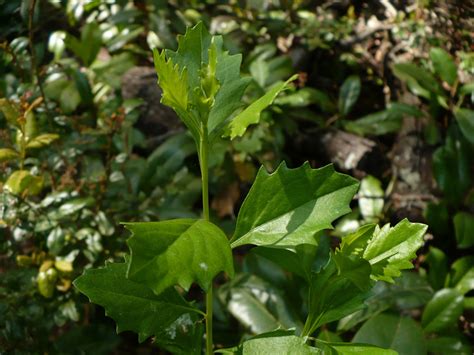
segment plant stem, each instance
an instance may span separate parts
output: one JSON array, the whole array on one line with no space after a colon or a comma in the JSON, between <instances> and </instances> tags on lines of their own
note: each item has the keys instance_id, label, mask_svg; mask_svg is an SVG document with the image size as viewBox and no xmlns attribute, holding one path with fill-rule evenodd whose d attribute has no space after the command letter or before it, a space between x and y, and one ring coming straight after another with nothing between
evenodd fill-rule
<instances>
[{"instance_id":1,"label":"plant stem","mask_svg":"<svg viewBox=\"0 0 474 355\"><path fill-rule=\"evenodd\" d=\"M203 123L201 127L201 136L199 150L200 165L202 184L202 194L203 216L206 221L209 221L209 207L208 184L208 148L209 150L208 138L207 125ZM212 282L206 296L206 354L211 355L213 351L212 318L213 318L213 305Z\"/></svg>"}]
</instances>

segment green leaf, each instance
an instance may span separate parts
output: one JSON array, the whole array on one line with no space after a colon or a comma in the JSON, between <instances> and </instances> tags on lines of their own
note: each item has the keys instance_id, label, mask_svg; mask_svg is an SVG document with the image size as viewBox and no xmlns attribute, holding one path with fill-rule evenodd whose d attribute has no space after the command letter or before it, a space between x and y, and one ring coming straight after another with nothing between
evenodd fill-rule
<instances>
[{"instance_id":1,"label":"green leaf","mask_svg":"<svg viewBox=\"0 0 474 355\"><path fill-rule=\"evenodd\" d=\"M292 272L302 277L309 282L311 279L312 272L319 272L328 262L330 254L330 239L327 235L321 234L318 245L308 244L301 244L297 245L292 248L266 247L259 247L252 249L253 253L260 255L268 259L281 266L284 270Z\"/></svg>"},{"instance_id":2,"label":"green leaf","mask_svg":"<svg viewBox=\"0 0 474 355\"><path fill-rule=\"evenodd\" d=\"M274 85L268 92L251 104L229 122L225 135L230 137L232 140L243 135L247 129L249 125L259 123L261 112L266 108L271 105L280 92L288 88L288 84L296 79L299 76L295 75L284 82Z\"/></svg>"},{"instance_id":3,"label":"green leaf","mask_svg":"<svg viewBox=\"0 0 474 355\"><path fill-rule=\"evenodd\" d=\"M412 90L417 95L430 99L432 94L436 94L443 95L443 91L433 75L425 69L415 64L411 63L399 63L393 65L392 68L394 75L398 77L401 80L407 82Z\"/></svg>"},{"instance_id":4,"label":"green leaf","mask_svg":"<svg viewBox=\"0 0 474 355\"><path fill-rule=\"evenodd\" d=\"M242 57L240 54L234 55L229 55L227 51L223 51L222 37L218 36L215 39L217 51L217 56L216 77L220 86L215 98L215 102L210 111L208 122L208 129L211 141L215 138L221 135L222 131L225 130L225 125L235 111L242 106L242 97L244 92L251 80L251 77L243 78L240 77L240 68Z\"/></svg>"},{"instance_id":5,"label":"green leaf","mask_svg":"<svg viewBox=\"0 0 474 355\"><path fill-rule=\"evenodd\" d=\"M474 243L474 215L462 211L457 213L454 217L453 221L454 221L455 232L457 243L458 248L466 248L471 247Z\"/></svg>"},{"instance_id":6,"label":"green leaf","mask_svg":"<svg viewBox=\"0 0 474 355\"><path fill-rule=\"evenodd\" d=\"M42 134L34 138L27 143L26 148L29 149L36 148L40 148L49 145L54 141L59 138L59 134L52 134L46 133L48 134Z\"/></svg>"},{"instance_id":7,"label":"green leaf","mask_svg":"<svg viewBox=\"0 0 474 355\"><path fill-rule=\"evenodd\" d=\"M451 86L454 84L457 78L457 68L455 63L452 57L446 51L441 48L434 47L430 51L430 57L435 71L443 81L447 82Z\"/></svg>"},{"instance_id":8,"label":"green leaf","mask_svg":"<svg viewBox=\"0 0 474 355\"><path fill-rule=\"evenodd\" d=\"M368 263L364 265L363 258L360 265L356 264L357 268L350 273L347 273L348 269L340 269L332 257L329 263L321 272L314 274L310 283L309 300L309 312L303 333L308 335L313 333L320 326L327 323L338 320L365 307L364 302L370 295L366 290L370 280L370 269L367 269ZM348 263L344 265L351 266Z\"/></svg>"},{"instance_id":9,"label":"green leaf","mask_svg":"<svg viewBox=\"0 0 474 355\"><path fill-rule=\"evenodd\" d=\"M448 270L447 259L445 253L441 250L432 246L430 246L429 252L426 257L425 261L429 267L427 278L430 283L435 290L439 289L443 287L445 283Z\"/></svg>"},{"instance_id":10,"label":"green leaf","mask_svg":"<svg viewBox=\"0 0 474 355\"><path fill-rule=\"evenodd\" d=\"M161 103L162 103L170 107L175 111L191 132L196 141L199 141L199 133L200 125L199 121L188 107L190 97L188 83L188 67L180 67L170 58L166 56L166 50L159 53L157 49L153 49L155 69L158 75L158 83L162 90L162 94Z\"/></svg>"},{"instance_id":11,"label":"green leaf","mask_svg":"<svg viewBox=\"0 0 474 355\"><path fill-rule=\"evenodd\" d=\"M7 161L12 160L19 157L19 153L12 149L6 148L0 148L0 163L3 162Z\"/></svg>"},{"instance_id":12,"label":"green leaf","mask_svg":"<svg viewBox=\"0 0 474 355\"><path fill-rule=\"evenodd\" d=\"M239 348L239 352L236 354L267 354L271 353L280 354L296 354L300 355L313 354L323 354L320 350L312 347L306 344L306 338L295 336L293 331L286 331L278 330L270 333L261 334L243 342L243 343Z\"/></svg>"},{"instance_id":13,"label":"green leaf","mask_svg":"<svg viewBox=\"0 0 474 355\"><path fill-rule=\"evenodd\" d=\"M328 342L316 340L317 347L322 349L324 354L343 355L357 354L372 355L397 355L397 352L389 349L385 349L371 345L365 344L348 343L340 342Z\"/></svg>"},{"instance_id":14,"label":"green leaf","mask_svg":"<svg viewBox=\"0 0 474 355\"><path fill-rule=\"evenodd\" d=\"M18 105L12 102L5 98L0 98L0 111L2 112L6 119L9 124L14 126L18 126L18 119L20 115L20 111Z\"/></svg>"},{"instance_id":15,"label":"green leaf","mask_svg":"<svg viewBox=\"0 0 474 355\"><path fill-rule=\"evenodd\" d=\"M17 170L11 174L5 183L4 189L13 194L18 195L26 194L31 195L36 195L40 193L42 189L44 180L42 176L36 176L32 175L29 171L25 170Z\"/></svg>"},{"instance_id":16,"label":"green leaf","mask_svg":"<svg viewBox=\"0 0 474 355\"><path fill-rule=\"evenodd\" d=\"M368 174L361 182L359 192L359 205L360 211L365 220L372 220L380 218L381 216L384 204L384 191L382 188L380 180Z\"/></svg>"},{"instance_id":17,"label":"green leaf","mask_svg":"<svg viewBox=\"0 0 474 355\"><path fill-rule=\"evenodd\" d=\"M312 169L308 162L296 169L288 169L284 162L271 174L267 173L262 167L259 171L255 181L243 203L238 216L236 228L231 244L233 248L245 244L283 246L292 246L305 243L315 244L314 234L324 229L332 228L331 222L350 211L349 204L358 187L357 181L349 176L337 173L331 165L318 169Z\"/></svg>"},{"instance_id":18,"label":"green leaf","mask_svg":"<svg viewBox=\"0 0 474 355\"><path fill-rule=\"evenodd\" d=\"M292 309L282 290L254 275L242 274L235 278L231 283L224 286L218 291L219 298L224 305L226 305L228 311L252 334L257 334L274 330L280 328L286 329L295 328L301 331L302 327L302 323L296 314Z\"/></svg>"},{"instance_id":19,"label":"green leaf","mask_svg":"<svg viewBox=\"0 0 474 355\"><path fill-rule=\"evenodd\" d=\"M450 282L450 286L453 287L461 293L464 294L474 289L474 256L467 256L461 258L457 260L451 265Z\"/></svg>"},{"instance_id":20,"label":"green leaf","mask_svg":"<svg viewBox=\"0 0 474 355\"><path fill-rule=\"evenodd\" d=\"M65 85L65 88L61 92L59 100L60 102L60 106L64 113L69 114L76 110L80 103L81 99L79 92L74 81L71 81Z\"/></svg>"},{"instance_id":21,"label":"green leaf","mask_svg":"<svg viewBox=\"0 0 474 355\"><path fill-rule=\"evenodd\" d=\"M469 342L459 337L444 336L446 337L434 338L428 339L427 342L428 350L430 354L439 355L451 354L460 355L472 355L472 346Z\"/></svg>"},{"instance_id":22,"label":"green leaf","mask_svg":"<svg viewBox=\"0 0 474 355\"><path fill-rule=\"evenodd\" d=\"M369 261L372 266L372 278L376 280L381 280L389 282L393 282L393 278L400 276L400 270L414 268L411 262L416 256L416 252L423 244L423 237L427 229L427 225L416 223L411 223L406 218L393 227L387 224L383 228L376 230L373 236L369 241L363 254L363 258Z\"/></svg>"},{"instance_id":23,"label":"green leaf","mask_svg":"<svg viewBox=\"0 0 474 355\"><path fill-rule=\"evenodd\" d=\"M338 103L339 112L344 116L348 114L357 100L360 94L361 88L361 82L359 77L355 75L350 76L345 80L340 89Z\"/></svg>"},{"instance_id":24,"label":"green leaf","mask_svg":"<svg viewBox=\"0 0 474 355\"><path fill-rule=\"evenodd\" d=\"M125 223L125 227L132 232L132 236L127 242L131 252L131 258L127 276L131 280L142 283L150 288L157 294L174 285L179 285L187 291L195 280L202 289L207 291L211 285L213 279L219 272L224 271L232 278L234 271L231 250L226 235L215 225L204 220L179 219L159 222Z\"/></svg>"},{"instance_id":25,"label":"green leaf","mask_svg":"<svg viewBox=\"0 0 474 355\"><path fill-rule=\"evenodd\" d=\"M396 112L386 109L388 110L379 111L368 115L353 121L348 121L344 122L344 127L347 131L355 133L359 135L383 135L385 134L399 131L402 121L403 116Z\"/></svg>"},{"instance_id":26,"label":"green leaf","mask_svg":"<svg viewBox=\"0 0 474 355\"><path fill-rule=\"evenodd\" d=\"M338 330L345 331L352 329L358 324L365 321L370 318L387 310L393 308L404 310L409 310L423 306L432 298L433 292L430 286L425 279L421 277L418 273L412 272L403 272L401 277L396 279L394 284L390 284L383 282L377 282L371 292L370 297L365 300L366 307L341 319L338 323Z\"/></svg>"},{"instance_id":27,"label":"green leaf","mask_svg":"<svg viewBox=\"0 0 474 355\"><path fill-rule=\"evenodd\" d=\"M408 355L413 355L426 354L426 346L422 329L414 320L408 317L390 314L381 314L372 318L364 324L354 336L353 342L372 344L379 347L392 349L401 354Z\"/></svg>"},{"instance_id":28,"label":"green leaf","mask_svg":"<svg viewBox=\"0 0 474 355\"><path fill-rule=\"evenodd\" d=\"M437 149L433 155L433 170L435 178L439 187L444 192L447 203L458 204L464 197L466 192L470 187L472 183L471 166L472 158L472 154L468 144L458 132L450 130L446 139L445 145Z\"/></svg>"},{"instance_id":29,"label":"green leaf","mask_svg":"<svg viewBox=\"0 0 474 355\"><path fill-rule=\"evenodd\" d=\"M372 237L374 233L376 226L375 224L368 224L361 227L355 232L343 237L340 245L339 250L346 255L361 255L365 250L367 246L368 242Z\"/></svg>"},{"instance_id":30,"label":"green leaf","mask_svg":"<svg viewBox=\"0 0 474 355\"><path fill-rule=\"evenodd\" d=\"M172 288L167 290L158 296L142 284L131 281L125 277L127 267L127 263L108 263L104 268L94 269L87 269L84 274L74 281L74 286L88 297L90 301L105 308L106 314L117 322L117 332L132 331L138 333L140 342L142 342L151 336L155 336L159 344L172 345L181 349L180 353L199 353L202 332L199 314L203 314L198 310L192 307Z\"/></svg>"},{"instance_id":31,"label":"green leaf","mask_svg":"<svg viewBox=\"0 0 474 355\"><path fill-rule=\"evenodd\" d=\"M468 109L460 108L454 112L456 119L459 125L460 129L464 136L470 143L474 144L474 111Z\"/></svg>"},{"instance_id":32,"label":"green leaf","mask_svg":"<svg viewBox=\"0 0 474 355\"><path fill-rule=\"evenodd\" d=\"M309 87L305 87L295 92L282 97L277 98L274 102L278 105L286 105L292 107L305 107L313 104L319 106L324 112L333 113L335 110L335 106L328 95L322 91Z\"/></svg>"},{"instance_id":33,"label":"green leaf","mask_svg":"<svg viewBox=\"0 0 474 355\"><path fill-rule=\"evenodd\" d=\"M439 332L450 327L453 327L456 322L463 311L463 296L456 289L443 289L438 291L426 306L422 316L422 326L426 332Z\"/></svg>"},{"instance_id":34,"label":"green leaf","mask_svg":"<svg viewBox=\"0 0 474 355\"><path fill-rule=\"evenodd\" d=\"M241 55L229 55L223 48L223 40L221 36L211 36L201 22L195 26L187 29L186 34L178 38L178 50L174 52L169 50L163 51L160 56L155 50L155 64L159 77L159 83L163 90L163 103L168 104L165 95L169 97L176 97L171 102L177 102L181 100L181 104L171 105L190 130L198 143L201 133L200 123L208 124L208 133L210 141L219 135L226 122L234 111L242 106L241 98L251 78L240 78Z\"/></svg>"}]
</instances>

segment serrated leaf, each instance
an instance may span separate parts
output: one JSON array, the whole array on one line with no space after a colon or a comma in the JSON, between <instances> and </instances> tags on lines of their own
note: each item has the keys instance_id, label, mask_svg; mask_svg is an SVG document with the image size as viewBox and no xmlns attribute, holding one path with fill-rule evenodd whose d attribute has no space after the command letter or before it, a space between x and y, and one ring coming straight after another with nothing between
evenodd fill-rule
<instances>
[{"instance_id":1,"label":"serrated leaf","mask_svg":"<svg viewBox=\"0 0 474 355\"><path fill-rule=\"evenodd\" d=\"M457 68L455 63L453 59L446 51L441 48L434 47L430 51L430 57L435 71L443 81L447 82L451 86L453 85L457 77Z\"/></svg>"},{"instance_id":2,"label":"serrated leaf","mask_svg":"<svg viewBox=\"0 0 474 355\"><path fill-rule=\"evenodd\" d=\"M338 320L365 307L364 302L369 296L368 288L370 281L370 267L366 261L362 261L355 271L354 269L350 274L346 274L347 269L339 269L337 264L332 257L330 261L321 272L313 274L310 284L309 299L309 314L302 334L308 335L312 334L317 328L324 324Z\"/></svg>"},{"instance_id":3,"label":"serrated leaf","mask_svg":"<svg viewBox=\"0 0 474 355\"><path fill-rule=\"evenodd\" d=\"M26 146L27 149L36 148L40 148L48 145L59 138L59 134L42 134L40 135L35 137L28 142Z\"/></svg>"},{"instance_id":4,"label":"serrated leaf","mask_svg":"<svg viewBox=\"0 0 474 355\"><path fill-rule=\"evenodd\" d=\"M424 339L423 332L420 326L411 318L392 314L380 314L367 321L359 330L353 338L352 342L372 344L384 348L389 348L394 350L401 354L411 355L426 354L426 345Z\"/></svg>"},{"instance_id":5,"label":"serrated leaf","mask_svg":"<svg viewBox=\"0 0 474 355\"><path fill-rule=\"evenodd\" d=\"M361 89L361 83L360 78L356 75L352 75L347 78L342 85L340 89L338 103L339 112L344 116L348 114L356 102L359 97Z\"/></svg>"},{"instance_id":6,"label":"serrated leaf","mask_svg":"<svg viewBox=\"0 0 474 355\"><path fill-rule=\"evenodd\" d=\"M393 282L393 278L400 276L401 270L413 268L411 261L416 257L416 252L423 244L423 237L427 229L427 225L416 223L410 223L406 218L393 227L388 224L376 231L373 236L369 241L363 254L363 258L369 261L372 266L372 278L376 280L381 280L389 282Z\"/></svg>"},{"instance_id":7,"label":"serrated leaf","mask_svg":"<svg viewBox=\"0 0 474 355\"><path fill-rule=\"evenodd\" d=\"M339 250L346 255L361 255L365 250L369 240L371 239L374 233L376 226L375 224L368 224L361 227L355 232L343 237L340 245Z\"/></svg>"},{"instance_id":8,"label":"serrated leaf","mask_svg":"<svg viewBox=\"0 0 474 355\"><path fill-rule=\"evenodd\" d=\"M155 63L157 60L167 63L172 63L175 73L168 75L171 79L167 81L169 83L166 89L162 87L163 93L168 92L179 97L187 97L187 109L183 109L183 105L177 106L172 106L191 131L196 141L199 142L199 136L206 132L200 132L200 124L205 123L209 126L207 131L210 142L219 135L226 121L236 109L242 106L241 98L251 78L240 78L241 55L229 55L223 48L223 40L221 36L211 36L201 22L195 26L187 29L185 35L178 37L178 50L175 52L168 50L162 52L159 59L155 51ZM160 77L160 86L167 83ZM187 75L177 76L185 71ZM161 71L157 66L159 76Z\"/></svg>"},{"instance_id":9,"label":"serrated leaf","mask_svg":"<svg viewBox=\"0 0 474 355\"><path fill-rule=\"evenodd\" d=\"M4 189L13 194L17 195L21 195L25 193L29 195L36 195L40 193L42 189L44 180L42 176L36 176L32 175L29 171L25 170L17 170L11 174L5 183Z\"/></svg>"},{"instance_id":10,"label":"serrated leaf","mask_svg":"<svg viewBox=\"0 0 474 355\"><path fill-rule=\"evenodd\" d=\"M454 325L463 311L463 296L456 289L442 289L436 293L426 306L423 313L421 322L423 327L426 332L438 332Z\"/></svg>"},{"instance_id":11,"label":"serrated leaf","mask_svg":"<svg viewBox=\"0 0 474 355\"><path fill-rule=\"evenodd\" d=\"M179 285L187 291L193 282L197 282L203 290L208 290L214 277L221 271L228 273L231 278L234 272L231 250L226 235L216 226L210 222L203 220L181 219L157 222L125 223L125 227L132 232L132 236L127 242L131 252L131 257L127 277L131 280L145 284L157 294L174 285Z\"/></svg>"},{"instance_id":12,"label":"serrated leaf","mask_svg":"<svg viewBox=\"0 0 474 355\"><path fill-rule=\"evenodd\" d=\"M130 330L138 333L140 342L142 342L151 336L156 336L159 343L172 343L178 339L177 347L185 347L179 352L199 353L201 338L200 322L198 315L202 312L190 306L172 287L158 296L144 285L130 280L125 277L127 267L127 263L108 263L104 268L94 269L87 269L84 274L74 281L74 286L88 297L92 302L104 307L107 315L115 320L117 324L117 332ZM184 337L188 341L181 341Z\"/></svg>"},{"instance_id":13,"label":"serrated leaf","mask_svg":"<svg viewBox=\"0 0 474 355\"><path fill-rule=\"evenodd\" d=\"M245 244L281 246L292 246L305 243L315 244L314 234L324 229L332 228L331 222L350 211L349 204L358 187L358 182L349 176L335 172L332 165L317 169L312 169L308 162L296 169L288 169L283 162L272 174L267 173L262 167L259 171L257 177L242 206L239 213L235 232L231 244L233 248Z\"/></svg>"},{"instance_id":14,"label":"serrated leaf","mask_svg":"<svg viewBox=\"0 0 474 355\"><path fill-rule=\"evenodd\" d=\"M280 92L286 89L289 83L295 80L299 76L295 75L286 81L275 85L265 94L250 105L230 121L225 134L226 136L230 136L231 139L242 136L250 125L258 123L260 119L261 112L266 108L271 105Z\"/></svg>"},{"instance_id":15,"label":"serrated leaf","mask_svg":"<svg viewBox=\"0 0 474 355\"><path fill-rule=\"evenodd\" d=\"M19 157L19 153L12 149L6 148L0 148L0 162L4 162L7 161L12 160Z\"/></svg>"},{"instance_id":16,"label":"serrated leaf","mask_svg":"<svg viewBox=\"0 0 474 355\"><path fill-rule=\"evenodd\" d=\"M470 143L474 144L474 111L467 109L461 108L453 112L459 125L460 129L464 136Z\"/></svg>"}]
</instances>

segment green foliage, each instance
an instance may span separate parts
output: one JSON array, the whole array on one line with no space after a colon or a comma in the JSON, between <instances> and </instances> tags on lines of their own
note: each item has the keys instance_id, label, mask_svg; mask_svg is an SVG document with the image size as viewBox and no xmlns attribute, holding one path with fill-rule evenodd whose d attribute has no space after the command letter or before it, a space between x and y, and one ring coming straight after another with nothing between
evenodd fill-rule
<instances>
[{"instance_id":1,"label":"green foliage","mask_svg":"<svg viewBox=\"0 0 474 355\"><path fill-rule=\"evenodd\" d=\"M201 353L204 341L209 354L213 350L231 353L273 352L330 353L471 353L474 265L471 250L473 120L472 116L474 63L465 11L447 11L437 2L419 2L410 6L378 4L366 7L348 2L239 2L231 3L142 1L45 1L11 0L1 5L0 82L0 285L0 353L146 353L163 350L173 353ZM154 58L163 102L176 112L190 132L185 131L170 110L159 104L151 66ZM139 334L140 345L128 332L116 335L111 320L104 317L100 304L121 329L129 328ZM163 227L181 223L184 219L190 223L189 232L167 234ZM430 224L424 248L415 253L422 242L423 226L402 221L405 217ZM332 193L318 195L319 186L331 186ZM334 169L356 176L361 182L358 194L356 181ZM131 255L123 264L128 237ZM99 306L91 305L79 290L90 296ZM119 222L131 228L146 229L131 234ZM202 260L213 268L202 271ZM271 219L260 220L259 211Z\"/></svg>"},{"instance_id":2,"label":"green foliage","mask_svg":"<svg viewBox=\"0 0 474 355\"><path fill-rule=\"evenodd\" d=\"M332 166L312 170L308 163L296 169L289 169L283 164L270 175L261 168L254 183L245 200L239 213L235 232L232 239L232 248L245 244L283 246L292 246L300 244L315 244L314 233L324 229L331 228L331 222L342 215L350 212L348 204L358 187L357 181L347 176L335 172Z\"/></svg>"},{"instance_id":3,"label":"green foliage","mask_svg":"<svg viewBox=\"0 0 474 355\"><path fill-rule=\"evenodd\" d=\"M128 242L131 257L128 265L108 266L104 269L88 271L76 281L76 286L93 301L104 306L109 314L119 325L118 330L134 330L139 332L140 341L154 333L160 344L162 330L148 319L161 309L160 297L164 297L171 310L178 309L182 312L183 304L168 301L166 291L178 285L188 291L193 282L197 282L206 293L206 353L212 352L212 311L212 280L222 270L230 277L234 275L230 248L248 244L294 249L297 254L305 244L318 246L318 242L314 235L322 230L332 228L331 221L351 211L348 205L359 185L353 178L335 172L332 166L314 170L307 163L296 169L288 169L283 163L272 175L261 169L239 213L233 239L229 241L220 229L209 222L207 187L209 137L208 126L209 118L221 84L216 69L220 59L216 45L220 38L211 38L200 23L179 39L179 51L168 54L169 60L155 52L156 67L163 90L163 102L175 109L192 133L197 144L202 177L204 220L181 219L169 221L125 224L132 234ZM400 274L400 270L412 267L410 260L421 245L426 226L404 220L393 228L386 226L381 229L368 228L358 232L335 253L331 253L327 263L316 269L312 267L319 252L309 252L306 257L308 261L301 274L308 278L308 316L301 335L307 336L316 331L321 325L338 320L362 308L373 283L370 279L391 281ZM270 296L275 304L264 305L247 290L251 281L234 283L228 293L228 308L238 318L255 332L263 332L281 327L289 327L299 324L285 313L284 301L275 302L276 295ZM312 353L318 351L305 344L305 339L293 335L269 340L260 336L242 343L240 352L259 352L262 347L280 349L300 347L303 352ZM243 133L248 125L257 121L239 117L259 116L261 112L288 83L284 83L266 94L232 120L230 128L241 126L240 130L231 134L231 138ZM157 297L155 309L143 309L135 315L133 299L148 298ZM163 312L157 319L166 326L176 321L177 313L170 316ZM354 100L355 93L347 93L350 102L344 106L347 111ZM130 293L135 297L124 302L120 296ZM294 268L290 258L282 264ZM176 85L175 81L187 82L187 88L181 84ZM176 338L173 342L177 347L182 340ZM267 307L276 309L276 316L269 311ZM107 269L115 273L107 279ZM269 252L270 258L276 262L280 262ZM323 344L327 348L333 349L331 344ZM187 73L201 73L188 77ZM198 335L198 330L188 331ZM141 296L141 287L146 290Z\"/></svg>"},{"instance_id":4,"label":"green foliage","mask_svg":"<svg viewBox=\"0 0 474 355\"><path fill-rule=\"evenodd\" d=\"M204 291L208 290L214 277L223 270L232 277L234 272L233 267L231 251L225 235L218 227L204 220L177 219L168 221L158 222L127 223L126 227L132 232L132 236L128 241L131 253L130 263L127 273L129 279L146 285L157 294L177 284L188 290L193 282L197 282Z\"/></svg>"}]
</instances>

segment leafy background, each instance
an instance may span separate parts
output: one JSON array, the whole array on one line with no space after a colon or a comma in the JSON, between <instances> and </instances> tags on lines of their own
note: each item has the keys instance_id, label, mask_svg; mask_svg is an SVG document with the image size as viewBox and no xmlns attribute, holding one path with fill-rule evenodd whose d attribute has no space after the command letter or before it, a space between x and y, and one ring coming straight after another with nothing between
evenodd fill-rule
<instances>
[{"instance_id":1,"label":"leafy background","mask_svg":"<svg viewBox=\"0 0 474 355\"><path fill-rule=\"evenodd\" d=\"M94 1L0 0L0 187L0 350L9 353L122 353L161 352L151 340L139 345L136 334L125 332L116 335L113 322L70 285L85 268L123 259L129 234L118 222L200 217L199 165L192 138L169 109L161 105L152 58L152 48L177 48L176 35L202 20L214 34L221 34L230 53L243 52L243 71L252 81L242 100L250 101L297 73L298 79L294 88L281 94L253 127L230 144L217 141L210 160L211 219L226 231L234 230L236 215L261 164L272 172L283 159L293 168L307 161L315 168L333 162L337 169L362 180L352 213L340 219L334 230L323 232L334 248L339 238L367 222L397 222L406 217L430 225L424 247L414 261L415 270L407 272L392 285L378 282L366 308L341 320L324 325L318 339L362 342L395 349L402 354L442 353L472 353L474 297L474 195L473 191L474 99L471 9L468 2L392 1L375 2L291 1ZM301 329L308 307L303 301L304 283L298 271L286 272L259 252L258 248L249 252L244 248L238 250L235 279L217 278L221 287L215 298L215 343L228 348L253 335L281 327ZM199 304L203 296L196 286L193 297Z\"/></svg>"}]
</instances>

